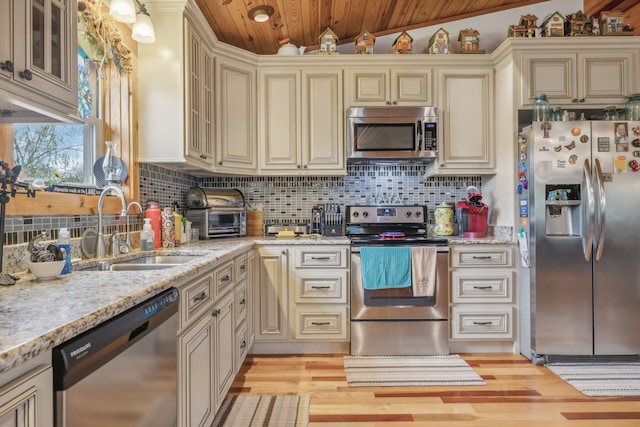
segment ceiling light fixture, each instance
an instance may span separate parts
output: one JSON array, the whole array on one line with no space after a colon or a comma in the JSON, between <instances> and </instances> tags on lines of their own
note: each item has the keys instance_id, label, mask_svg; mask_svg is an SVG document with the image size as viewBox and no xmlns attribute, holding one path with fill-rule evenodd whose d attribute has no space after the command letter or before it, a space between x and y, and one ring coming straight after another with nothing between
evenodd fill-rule
<instances>
[{"instance_id":1,"label":"ceiling light fixture","mask_svg":"<svg viewBox=\"0 0 640 427\"><path fill-rule=\"evenodd\" d=\"M132 24L132 38L139 43L155 43L155 30L149 14L146 9L145 5L138 0L111 0L109 13L115 20L123 23Z\"/></svg>"},{"instance_id":2,"label":"ceiling light fixture","mask_svg":"<svg viewBox=\"0 0 640 427\"><path fill-rule=\"evenodd\" d=\"M274 8L268 5L262 5L252 8L248 13L248 17L253 20L257 22L264 22L268 21L270 17L274 14Z\"/></svg>"}]
</instances>

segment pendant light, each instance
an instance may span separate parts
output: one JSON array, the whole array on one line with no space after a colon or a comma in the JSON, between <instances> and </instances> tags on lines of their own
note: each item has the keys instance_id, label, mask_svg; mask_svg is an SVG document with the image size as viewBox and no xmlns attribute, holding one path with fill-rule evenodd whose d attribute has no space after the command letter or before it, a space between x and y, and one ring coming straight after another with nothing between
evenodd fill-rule
<instances>
[{"instance_id":1,"label":"pendant light","mask_svg":"<svg viewBox=\"0 0 640 427\"><path fill-rule=\"evenodd\" d=\"M136 8L133 0L111 0L109 8L109 13L116 21L124 23L131 24L136 21Z\"/></svg>"},{"instance_id":2,"label":"pendant light","mask_svg":"<svg viewBox=\"0 0 640 427\"><path fill-rule=\"evenodd\" d=\"M155 42L155 32L153 24L150 17L143 4L141 4L140 11L137 13L136 20L132 27L132 38L136 41L140 43L150 44Z\"/></svg>"}]
</instances>

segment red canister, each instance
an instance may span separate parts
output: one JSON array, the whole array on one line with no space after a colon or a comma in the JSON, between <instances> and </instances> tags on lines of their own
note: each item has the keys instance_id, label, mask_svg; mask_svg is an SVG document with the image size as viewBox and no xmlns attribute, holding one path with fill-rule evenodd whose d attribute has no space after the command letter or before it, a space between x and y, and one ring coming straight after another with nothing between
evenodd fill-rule
<instances>
[{"instance_id":1,"label":"red canister","mask_svg":"<svg viewBox=\"0 0 640 427\"><path fill-rule=\"evenodd\" d=\"M150 223L154 234L154 248L162 248L162 236L161 232L162 228L162 223L161 219L162 213L159 202L157 201L147 201L147 207L145 211L145 217L151 219Z\"/></svg>"}]
</instances>

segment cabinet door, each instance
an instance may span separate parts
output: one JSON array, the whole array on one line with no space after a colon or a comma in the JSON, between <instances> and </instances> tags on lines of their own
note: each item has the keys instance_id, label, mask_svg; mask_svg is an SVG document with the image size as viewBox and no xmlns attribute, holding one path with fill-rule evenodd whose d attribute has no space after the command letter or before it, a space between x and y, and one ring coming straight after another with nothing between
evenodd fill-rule
<instances>
[{"instance_id":1,"label":"cabinet door","mask_svg":"<svg viewBox=\"0 0 640 427\"><path fill-rule=\"evenodd\" d=\"M53 379L52 368L48 366L42 366L33 370L0 388L0 426L5 427L49 427L53 425L53 393L52 389Z\"/></svg>"},{"instance_id":2,"label":"cabinet door","mask_svg":"<svg viewBox=\"0 0 640 427\"><path fill-rule=\"evenodd\" d=\"M235 374L234 367L234 355L235 327L233 319L233 311L234 297L232 291L229 295L216 305L213 313L215 318L215 325L216 332L214 356L215 361L216 405L216 410L218 409L231 385Z\"/></svg>"},{"instance_id":3,"label":"cabinet door","mask_svg":"<svg viewBox=\"0 0 640 427\"><path fill-rule=\"evenodd\" d=\"M196 30L187 23L186 27L188 48L186 69L187 79L187 119L185 156L195 163L205 166L212 166L214 161L212 148L214 141L214 95L213 91L214 85L214 58L212 53Z\"/></svg>"},{"instance_id":4,"label":"cabinet door","mask_svg":"<svg viewBox=\"0 0 640 427\"><path fill-rule=\"evenodd\" d=\"M12 73L7 68L8 64L10 69L13 62L12 54L13 32L13 1L2 1L0 4L0 79L5 78L10 80Z\"/></svg>"},{"instance_id":5,"label":"cabinet door","mask_svg":"<svg viewBox=\"0 0 640 427\"><path fill-rule=\"evenodd\" d=\"M431 79L431 75L430 71L406 69L391 69L391 101L393 105L399 105L406 106L415 105L419 106L432 105Z\"/></svg>"},{"instance_id":6,"label":"cabinet door","mask_svg":"<svg viewBox=\"0 0 640 427\"><path fill-rule=\"evenodd\" d=\"M522 105L531 105L537 96L545 94L551 103L570 104L574 98L577 102L576 59L575 54L553 53L547 53L543 55L537 54L523 54L522 59Z\"/></svg>"},{"instance_id":7,"label":"cabinet door","mask_svg":"<svg viewBox=\"0 0 640 427\"><path fill-rule=\"evenodd\" d=\"M390 105L389 76L389 72L387 69L381 70L353 69L348 71L348 76L349 106L363 106Z\"/></svg>"},{"instance_id":8,"label":"cabinet door","mask_svg":"<svg viewBox=\"0 0 640 427\"><path fill-rule=\"evenodd\" d=\"M299 120L300 104L299 73L294 71L266 71L261 73L260 79L261 83L260 96L260 141L259 145L261 150L260 165L260 170L296 170L301 169L299 147L300 133Z\"/></svg>"},{"instance_id":9,"label":"cabinet door","mask_svg":"<svg viewBox=\"0 0 640 427\"><path fill-rule=\"evenodd\" d=\"M214 170L221 172L256 171L257 167L256 152L255 113L256 98L255 89L255 72L253 68L243 66L224 59L218 58L216 64L216 89L218 106L216 110L217 126L216 159Z\"/></svg>"},{"instance_id":10,"label":"cabinet door","mask_svg":"<svg viewBox=\"0 0 640 427\"><path fill-rule=\"evenodd\" d=\"M287 250L277 246L275 247L262 247L258 249L258 274L254 289L256 290L254 310L255 316L255 341L261 341L284 340L288 339L288 306L289 302L288 291L288 259Z\"/></svg>"},{"instance_id":11,"label":"cabinet door","mask_svg":"<svg viewBox=\"0 0 640 427\"><path fill-rule=\"evenodd\" d=\"M346 174L343 133L344 114L342 104L342 70L328 71L302 70L302 103L303 109L302 124L302 169L307 170L333 170Z\"/></svg>"},{"instance_id":12,"label":"cabinet door","mask_svg":"<svg viewBox=\"0 0 640 427\"><path fill-rule=\"evenodd\" d=\"M254 332L254 311L256 308L255 299L257 283L257 264L256 251L253 250L247 253L247 267L246 290L245 294L246 300L246 319L247 341L247 349L250 349L253 343L255 337Z\"/></svg>"},{"instance_id":13,"label":"cabinet door","mask_svg":"<svg viewBox=\"0 0 640 427\"><path fill-rule=\"evenodd\" d=\"M214 342L215 332L214 328L215 318L207 314L179 337L179 388L178 392L179 400L179 412L180 426L208 426L212 423L215 412L214 408L216 395L214 388L215 383L214 370Z\"/></svg>"},{"instance_id":14,"label":"cabinet door","mask_svg":"<svg viewBox=\"0 0 640 427\"><path fill-rule=\"evenodd\" d=\"M577 79L578 93L578 102L585 102L589 104L601 104L605 106L613 104L622 104L627 101L627 96L634 93L633 76L634 53L628 50L620 52L610 52L586 53L578 55L578 75Z\"/></svg>"},{"instance_id":15,"label":"cabinet door","mask_svg":"<svg viewBox=\"0 0 640 427\"><path fill-rule=\"evenodd\" d=\"M14 66L13 78L18 84L59 100L71 106L77 106L78 91L77 46L77 0L44 1L40 0L27 0L20 2L14 2Z\"/></svg>"},{"instance_id":16,"label":"cabinet door","mask_svg":"<svg viewBox=\"0 0 640 427\"><path fill-rule=\"evenodd\" d=\"M495 173L493 126L493 70L479 68L475 70L444 69L440 70L438 83L440 92L439 99L439 113L441 118L440 127L443 131L440 136L439 159L436 165L440 174L482 174Z\"/></svg>"}]
</instances>

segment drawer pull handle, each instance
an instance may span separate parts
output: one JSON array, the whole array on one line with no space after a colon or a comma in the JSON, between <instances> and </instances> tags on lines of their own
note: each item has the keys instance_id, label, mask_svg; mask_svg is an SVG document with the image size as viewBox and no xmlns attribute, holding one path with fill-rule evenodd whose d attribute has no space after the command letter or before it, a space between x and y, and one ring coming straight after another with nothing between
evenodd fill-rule
<instances>
[{"instance_id":1,"label":"drawer pull handle","mask_svg":"<svg viewBox=\"0 0 640 427\"><path fill-rule=\"evenodd\" d=\"M221 313L221 310L219 309L214 309L212 313L213 318L214 317L218 317Z\"/></svg>"},{"instance_id":2,"label":"drawer pull handle","mask_svg":"<svg viewBox=\"0 0 640 427\"><path fill-rule=\"evenodd\" d=\"M330 260L333 258L329 256L312 256L311 259L314 260Z\"/></svg>"},{"instance_id":3,"label":"drawer pull handle","mask_svg":"<svg viewBox=\"0 0 640 427\"><path fill-rule=\"evenodd\" d=\"M231 280L231 278L229 274L227 274L221 278L220 281L221 283L225 283Z\"/></svg>"},{"instance_id":4,"label":"drawer pull handle","mask_svg":"<svg viewBox=\"0 0 640 427\"><path fill-rule=\"evenodd\" d=\"M195 302L198 302L203 300L206 299L207 295L205 291L203 291L198 295L193 298L194 303Z\"/></svg>"},{"instance_id":5,"label":"drawer pull handle","mask_svg":"<svg viewBox=\"0 0 640 427\"><path fill-rule=\"evenodd\" d=\"M246 304L246 300L244 298L240 300L239 303L240 305L244 305Z\"/></svg>"},{"instance_id":6,"label":"drawer pull handle","mask_svg":"<svg viewBox=\"0 0 640 427\"><path fill-rule=\"evenodd\" d=\"M482 260L491 259L491 256L487 255L475 255L471 258Z\"/></svg>"},{"instance_id":7,"label":"drawer pull handle","mask_svg":"<svg viewBox=\"0 0 640 427\"><path fill-rule=\"evenodd\" d=\"M240 267L240 271L243 272L246 270L246 265L244 264L243 263Z\"/></svg>"},{"instance_id":8,"label":"drawer pull handle","mask_svg":"<svg viewBox=\"0 0 640 427\"><path fill-rule=\"evenodd\" d=\"M492 289L492 286L488 285L476 285L472 287L475 289L485 290L488 289Z\"/></svg>"},{"instance_id":9,"label":"drawer pull handle","mask_svg":"<svg viewBox=\"0 0 640 427\"><path fill-rule=\"evenodd\" d=\"M311 321L312 325L317 326L326 326L330 325L330 322L312 322Z\"/></svg>"},{"instance_id":10,"label":"drawer pull handle","mask_svg":"<svg viewBox=\"0 0 640 427\"><path fill-rule=\"evenodd\" d=\"M492 322L490 321L478 322L480 321L474 321L473 324L476 325L492 325Z\"/></svg>"},{"instance_id":11,"label":"drawer pull handle","mask_svg":"<svg viewBox=\"0 0 640 427\"><path fill-rule=\"evenodd\" d=\"M326 289L330 289L330 286L324 285L314 285L313 284L312 289L319 289L323 290Z\"/></svg>"},{"instance_id":12,"label":"drawer pull handle","mask_svg":"<svg viewBox=\"0 0 640 427\"><path fill-rule=\"evenodd\" d=\"M247 345L245 340L243 340L240 346L241 349L244 349Z\"/></svg>"}]
</instances>

